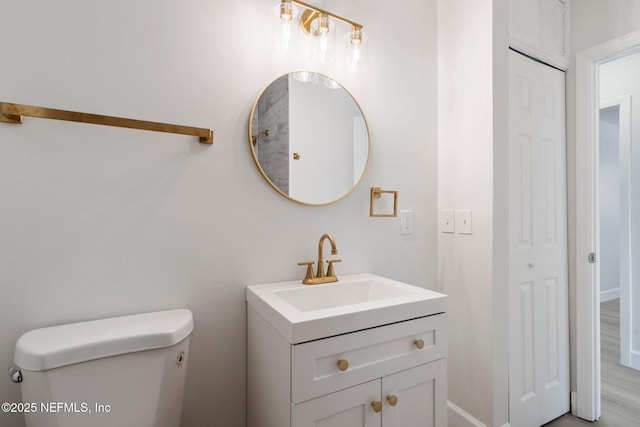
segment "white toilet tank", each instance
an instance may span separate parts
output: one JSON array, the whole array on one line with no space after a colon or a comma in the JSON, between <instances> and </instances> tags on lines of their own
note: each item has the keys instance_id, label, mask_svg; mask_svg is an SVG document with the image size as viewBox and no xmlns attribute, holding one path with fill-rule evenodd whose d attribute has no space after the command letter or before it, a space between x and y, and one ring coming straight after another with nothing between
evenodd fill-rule
<instances>
[{"instance_id":1,"label":"white toilet tank","mask_svg":"<svg viewBox=\"0 0 640 427\"><path fill-rule=\"evenodd\" d=\"M192 313L185 309L178 309L69 324L33 330L22 335L16 343L14 361L22 375L21 387L27 427L92 427L103 426L132 427L179 427L189 351L189 337L193 327Z\"/></svg>"}]
</instances>

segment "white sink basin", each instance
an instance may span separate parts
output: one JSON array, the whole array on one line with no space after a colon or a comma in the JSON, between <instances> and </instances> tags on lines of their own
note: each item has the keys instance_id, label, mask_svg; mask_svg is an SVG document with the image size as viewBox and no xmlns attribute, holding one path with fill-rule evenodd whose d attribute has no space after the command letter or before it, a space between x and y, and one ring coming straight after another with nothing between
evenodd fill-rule
<instances>
[{"instance_id":1,"label":"white sink basin","mask_svg":"<svg viewBox=\"0 0 640 427\"><path fill-rule=\"evenodd\" d=\"M273 291L277 296L300 312L328 309L338 307L401 297L414 294L415 290L397 286L388 281L382 281L372 278L361 281L349 282L347 286L339 281L321 286L317 285L278 290Z\"/></svg>"},{"instance_id":2,"label":"white sink basin","mask_svg":"<svg viewBox=\"0 0 640 427\"><path fill-rule=\"evenodd\" d=\"M248 304L278 330L292 344L298 343L354 331L444 312L446 307L446 296L439 293L367 273L339 277L339 282L314 285L303 285L300 280L248 286L246 296Z\"/></svg>"}]
</instances>

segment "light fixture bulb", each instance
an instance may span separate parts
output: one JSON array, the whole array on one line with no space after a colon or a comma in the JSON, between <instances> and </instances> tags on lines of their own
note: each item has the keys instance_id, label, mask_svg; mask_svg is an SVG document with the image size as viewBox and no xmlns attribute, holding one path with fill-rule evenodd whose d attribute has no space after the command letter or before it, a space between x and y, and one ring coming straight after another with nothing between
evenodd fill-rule
<instances>
[{"instance_id":1,"label":"light fixture bulb","mask_svg":"<svg viewBox=\"0 0 640 427\"><path fill-rule=\"evenodd\" d=\"M280 18L284 21L290 21L292 20L294 15L293 8L290 1L283 0L280 5Z\"/></svg>"},{"instance_id":2,"label":"light fixture bulb","mask_svg":"<svg viewBox=\"0 0 640 427\"><path fill-rule=\"evenodd\" d=\"M350 43L354 45L357 45L362 43L362 28L360 27L352 27L352 29L350 35Z\"/></svg>"},{"instance_id":3,"label":"light fixture bulb","mask_svg":"<svg viewBox=\"0 0 640 427\"><path fill-rule=\"evenodd\" d=\"M325 34L329 32L329 16L325 14L322 14L317 20L317 24L318 26L316 31L316 35L320 35Z\"/></svg>"}]
</instances>

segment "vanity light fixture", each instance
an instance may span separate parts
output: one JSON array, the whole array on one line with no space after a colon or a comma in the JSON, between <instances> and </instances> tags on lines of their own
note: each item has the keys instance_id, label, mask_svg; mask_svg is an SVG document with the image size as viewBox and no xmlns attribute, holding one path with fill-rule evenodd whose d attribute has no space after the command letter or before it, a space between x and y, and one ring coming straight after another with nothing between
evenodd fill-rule
<instances>
[{"instance_id":1,"label":"vanity light fixture","mask_svg":"<svg viewBox=\"0 0 640 427\"><path fill-rule=\"evenodd\" d=\"M345 35L344 39L348 53L348 57L345 62L348 70L356 72L364 71L367 49L367 36L363 31L363 25L320 8L298 0L281 0L274 10L274 22L273 29L274 47L282 53L287 54L297 48L296 38L302 32L304 42L308 42L310 46L310 55L309 59L313 62L328 62L334 59L336 31L334 21L340 21L350 26L350 31ZM303 12L300 14L296 5L303 7Z\"/></svg>"}]
</instances>

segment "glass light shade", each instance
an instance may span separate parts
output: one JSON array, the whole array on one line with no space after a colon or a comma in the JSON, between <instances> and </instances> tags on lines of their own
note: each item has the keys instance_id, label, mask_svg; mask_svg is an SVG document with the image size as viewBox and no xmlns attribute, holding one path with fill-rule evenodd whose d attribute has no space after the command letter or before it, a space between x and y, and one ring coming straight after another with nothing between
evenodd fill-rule
<instances>
[{"instance_id":1,"label":"glass light shade","mask_svg":"<svg viewBox=\"0 0 640 427\"><path fill-rule=\"evenodd\" d=\"M326 63L335 61L335 47L336 41L335 32L335 23L326 15L322 15L312 21L310 25L310 38L311 52L310 61L318 63Z\"/></svg>"},{"instance_id":2,"label":"glass light shade","mask_svg":"<svg viewBox=\"0 0 640 427\"><path fill-rule=\"evenodd\" d=\"M345 37L345 42L347 46L347 51L348 55L346 65L346 70L353 72L364 72L366 69L366 62L368 43L368 37L361 28L353 28Z\"/></svg>"},{"instance_id":3,"label":"glass light shade","mask_svg":"<svg viewBox=\"0 0 640 427\"><path fill-rule=\"evenodd\" d=\"M272 36L273 46L276 51L284 55L293 52L297 50L297 44L299 28L299 24L298 20L299 12L297 8L289 1L281 1L274 9L272 16Z\"/></svg>"}]
</instances>

